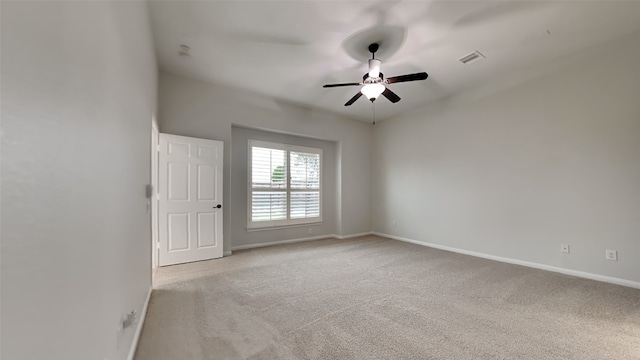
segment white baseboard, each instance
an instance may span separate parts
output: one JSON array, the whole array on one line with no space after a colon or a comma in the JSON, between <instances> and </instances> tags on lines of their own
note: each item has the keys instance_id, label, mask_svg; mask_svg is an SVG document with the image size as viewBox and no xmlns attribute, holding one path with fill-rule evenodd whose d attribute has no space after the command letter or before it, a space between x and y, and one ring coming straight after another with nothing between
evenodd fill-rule
<instances>
[{"instance_id":1,"label":"white baseboard","mask_svg":"<svg viewBox=\"0 0 640 360\"><path fill-rule=\"evenodd\" d=\"M542 264L515 259L497 256L456 248L425 242L415 240L377 232L373 232L374 235L428 247L449 251L472 256L523 266L550 271L578 277L604 282L640 289L640 282L585 272Z\"/></svg>"},{"instance_id":2,"label":"white baseboard","mask_svg":"<svg viewBox=\"0 0 640 360\"><path fill-rule=\"evenodd\" d=\"M371 235L374 233L372 232L365 232L361 233L344 235L334 235L337 239L344 240L342 239L347 239L364 236Z\"/></svg>"},{"instance_id":3,"label":"white baseboard","mask_svg":"<svg viewBox=\"0 0 640 360\"><path fill-rule=\"evenodd\" d=\"M232 255L232 251L230 250L226 251L224 251L223 256L224 257L226 257Z\"/></svg>"},{"instance_id":4,"label":"white baseboard","mask_svg":"<svg viewBox=\"0 0 640 360\"><path fill-rule=\"evenodd\" d=\"M127 359L129 360L133 360L136 352L138 343L146 317L148 307L150 299L153 289L152 285L149 289L145 302L141 311L139 320L138 320L136 329L129 353Z\"/></svg>"},{"instance_id":5,"label":"white baseboard","mask_svg":"<svg viewBox=\"0 0 640 360\"><path fill-rule=\"evenodd\" d=\"M236 246L232 246L229 255L230 255L232 251L264 247L302 242L317 240L332 238L340 239L340 240L353 238L363 236L370 235L374 234L371 232L366 232L362 233L345 235L338 235L332 234L310 237L294 239L278 241L264 243L252 244ZM224 256L228 256L226 252Z\"/></svg>"},{"instance_id":6,"label":"white baseboard","mask_svg":"<svg viewBox=\"0 0 640 360\"><path fill-rule=\"evenodd\" d=\"M302 242L317 240L331 238L336 236L332 234L327 235L323 235L311 237L302 238L286 240L270 242L244 245L236 246L232 246L231 249L232 251L239 250L256 248L272 246L277 245L288 244Z\"/></svg>"}]
</instances>

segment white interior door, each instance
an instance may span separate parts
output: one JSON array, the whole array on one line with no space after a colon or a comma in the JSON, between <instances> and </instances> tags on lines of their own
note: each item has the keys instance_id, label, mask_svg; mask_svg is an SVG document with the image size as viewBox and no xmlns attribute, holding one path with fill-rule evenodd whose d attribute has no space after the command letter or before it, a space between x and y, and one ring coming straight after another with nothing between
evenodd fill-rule
<instances>
[{"instance_id":1,"label":"white interior door","mask_svg":"<svg viewBox=\"0 0 640 360\"><path fill-rule=\"evenodd\" d=\"M159 266L161 266L223 257L223 213L222 209L223 177L223 142L165 134L160 134L159 179L160 192L159 211Z\"/></svg>"}]
</instances>

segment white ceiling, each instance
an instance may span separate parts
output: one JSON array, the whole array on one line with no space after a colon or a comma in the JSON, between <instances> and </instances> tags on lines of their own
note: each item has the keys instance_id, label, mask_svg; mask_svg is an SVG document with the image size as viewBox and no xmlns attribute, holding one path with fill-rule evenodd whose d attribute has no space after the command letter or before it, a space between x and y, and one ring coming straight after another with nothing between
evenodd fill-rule
<instances>
[{"instance_id":1,"label":"white ceiling","mask_svg":"<svg viewBox=\"0 0 640 360\"><path fill-rule=\"evenodd\" d=\"M367 122L372 118L371 104L363 97L347 108L343 104L359 91L358 87L322 88L323 84L339 82L359 82L367 69L367 47L374 39L382 42L376 57L383 61L382 70L386 77L424 71L429 74L428 80L388 85L403 99L394 105L381 96L375 103L376 118L385 119L429 102L471 91L477 92L507 78L512 84L553 68L557 60L579 51L635 31L640 31L640 1L284 1L152 1L150 7L156 50L161 70L220 85L252 91L306 106L324 109ZM457 59L475 50L480 51L487 59L468 65L461 64ZM191 47L190 58L178 56L181 43Z\"/></svg>"}]
</instances>

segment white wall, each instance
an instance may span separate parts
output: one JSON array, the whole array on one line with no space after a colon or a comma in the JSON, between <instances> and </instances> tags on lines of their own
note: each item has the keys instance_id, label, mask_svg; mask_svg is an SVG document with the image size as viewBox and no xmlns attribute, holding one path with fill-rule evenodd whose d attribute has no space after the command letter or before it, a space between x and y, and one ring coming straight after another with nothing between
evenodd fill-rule
<instances>
[{"instance_id":1,"label":"white wall","mask_svg":"<svg viewBox=\"0 0 640 360\"><path fill-rule=\"evenodd\" d=\"M427 105L407 115L379 123L374 129L373 208L373 231L434 244L634 281L640 281L640 73L637 66L640 55L640 34L635 34L575 56L555 72L486 98L469 103L453 101ZM605 248L619 251L619 262L605 261ZM571 254L560 254L560 243L571 244Z\"/></svg>"},{"instance_id":2,"label":"white wall","mask_svg":"<svg viewBox=\"0 0 640 360\"><path fill-rule=\"evenodd\" d=\"M161 72L159 86L159 123L161 132L166 133L224 141L225 145L224 178L224 226L225 252L235 245L230 235L230 210L237 201L244 200L231 198L231 186L246 187L246 184L232 184L230 180L232 125L272 131L337 142L337 171L339 180L336 186L337 222L336 227L338 235L345 235L369 232L371 228L370 209L370 190L369 177L371 168L370 159L372 128L370 124L354 120L346 119L336 115L278 101L272 98L206 83L167 73ZM279 235L282 240L308 237L307 228L298 228Z\"/></svg>"},{"instance_id":3,"label":"white wall","mask_svg":"<svg viewBox=\"0 0 640 360\"><path fill-rule=\"evenodd\" d=\"M336 234L337 217L336 206L336 185L337 181L336 172L336 143L332 142L238 127L234 126L232 130L231 158L232 163L230 176L231 186L230 199L233 199L230 211L231 221L230 235L233 240L233 247L252 245L280 241L284 239L297 239ZM264 229L247 231L248 205L248 140L256 140L322 149L322 205L323 219L322 223L278 229Z\"/></svg>"},{"instance_id":4,"label":"white wall","mask_svg":"<svg viewBox=\"0 0 640 360\"><path fill-rule=\"evenodd\" d=\"M2 1L2 243L1 266L2 302L2 359L126 359L136 327L119 331L121 315L132 310L141 311L151 284L150 217L146 210L145 186L150 180L150 124L156 104L157 70L153 51L146 2L12 2Z\"/></svg>"}]
</instances>

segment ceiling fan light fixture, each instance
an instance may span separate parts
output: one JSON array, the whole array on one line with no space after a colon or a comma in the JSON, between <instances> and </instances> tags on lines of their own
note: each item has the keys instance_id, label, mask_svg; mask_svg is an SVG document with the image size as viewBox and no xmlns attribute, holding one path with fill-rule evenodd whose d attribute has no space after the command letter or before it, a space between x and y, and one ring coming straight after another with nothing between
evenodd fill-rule
<instances>
[{"instance_id":1,"label":"ceiling fan light fixture","mask_svg":"<svg viewBox=\"0 0 640 360\"><path fill-rule=\"evenodd\" d=\"M371 83L363 86L361 90L362 94L366 96L368 99L372 101L378 98L381 93L385 90L385 86L379 83Z\"/></svg>"}]
</instances>

